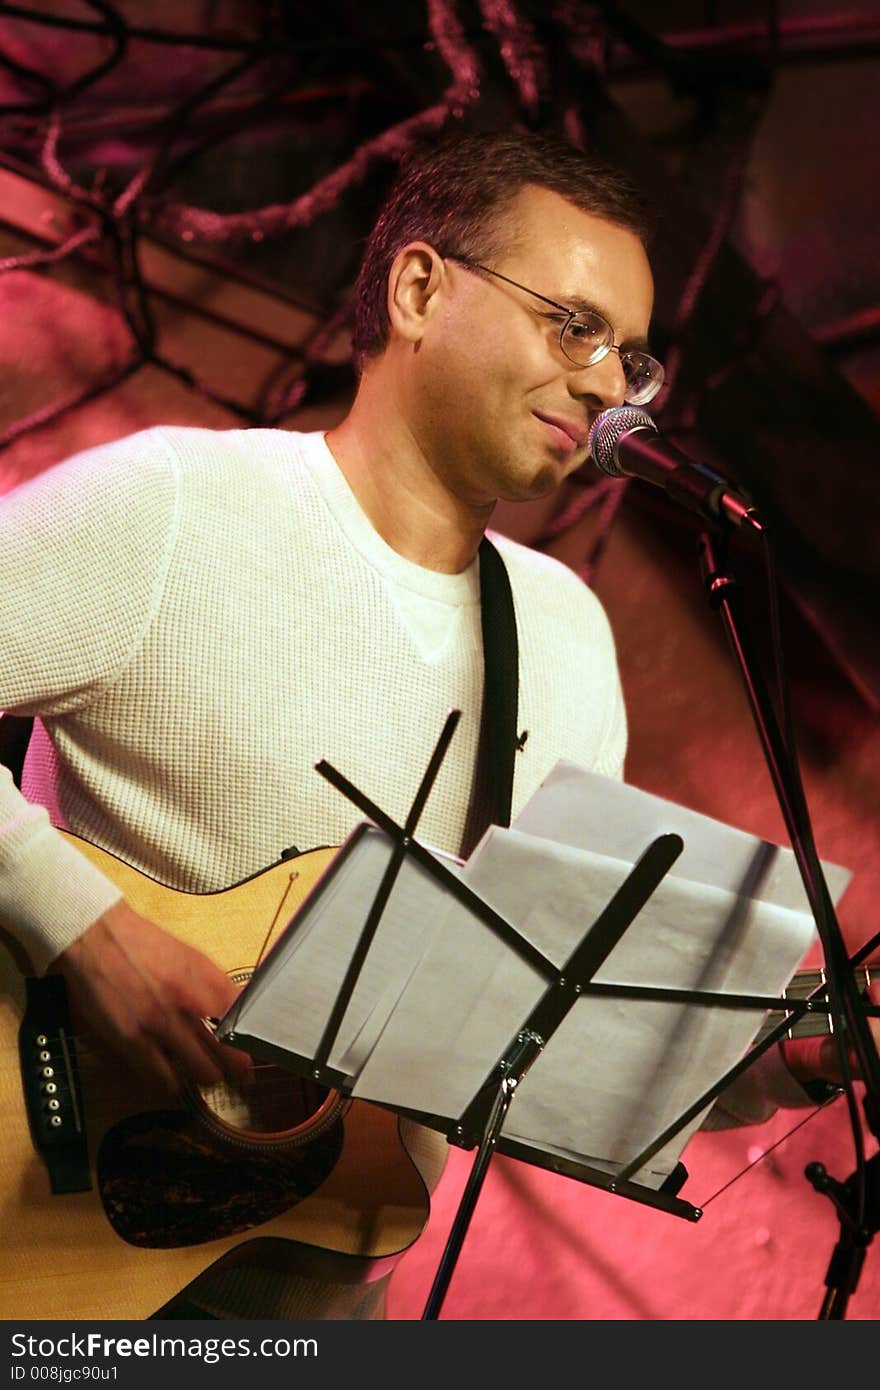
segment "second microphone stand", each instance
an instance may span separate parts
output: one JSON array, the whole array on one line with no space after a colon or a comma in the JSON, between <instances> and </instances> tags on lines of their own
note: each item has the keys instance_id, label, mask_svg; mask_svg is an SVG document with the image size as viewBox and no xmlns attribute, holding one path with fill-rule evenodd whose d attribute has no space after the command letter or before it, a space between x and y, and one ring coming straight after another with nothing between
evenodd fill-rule
<instances>
[{"instance_id":1,"label":"second microphone stand","mask_svg":"<svg viewBox=\"0 0 880 1390\"><path fill-rule=\"evenodd\" d=\"M710 604L720 614L745 687L753 717L823 949L827 974L829 1015L836 1026L843 1076L850 1074L846 1047L851 1048L866 1089L864 1109L870 1130L880 1140L880 1060L860 994L817 853L794 750L784 739L741 612L741 589L728 563L729 529L713 534L705 531L700 538L700 568ZM876 1160L865 1166L863 1161L845 1185L830 1179L821 1164L810 1164L806 1175L816 1188L833 1197L841 1220L841 1235L826 1276L828 1291L819 1317L840 1319L857 1281L867 1247L880 1222ZM859 1146L861 1134L850 1087L847 1092ZM752 529L763 532L763 527L752 515Z\"/></svg>"}]
</instances>

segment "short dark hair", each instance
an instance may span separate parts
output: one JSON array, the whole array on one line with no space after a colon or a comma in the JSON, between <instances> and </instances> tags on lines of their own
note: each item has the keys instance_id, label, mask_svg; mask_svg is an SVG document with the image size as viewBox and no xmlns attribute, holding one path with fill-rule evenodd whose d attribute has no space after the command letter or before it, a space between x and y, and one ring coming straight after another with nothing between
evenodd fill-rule
<instances>
[{"instance_id":1,"label":"short dark hair","mask_svg":"<svg viewBox=\"0 0 880 1390\"><path fill-rule=\"evenodd\" d=\"M413 150L403 162L368 239L355 288L354 359L359 370L366 359L381 352L388 340L387 285L391 266L397 253L411 241L423 240L445 253L483 261L499 254L510 232L499 215L525 186L533 185L552 190L582 209L635 232L645 244L649 234L648 204L628 175L556 136L513 131L457 133Z\"/></svg>"}]
</instances>

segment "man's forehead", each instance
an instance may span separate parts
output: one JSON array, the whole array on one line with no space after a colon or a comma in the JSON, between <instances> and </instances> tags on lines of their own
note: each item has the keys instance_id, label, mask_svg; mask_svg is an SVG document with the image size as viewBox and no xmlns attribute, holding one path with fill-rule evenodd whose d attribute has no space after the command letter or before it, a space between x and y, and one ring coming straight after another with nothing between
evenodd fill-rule
<instances>
[{"instance_id":1,"label":"man's forehead","mask_svg":"<svg viewBox=\"0 0 880 1390\"><path fill-rule=\"evenodd\" d=\"M543 247L565 251L578 249L591 258L601 246L613 244L619 248L626 247L638 255L647 257L641 240L636 232L600 212L585 209L553 190L537 185L526 185L517 192L506 207L499 212L499 221L508 250Z\"/></svg>"},{"instance_id":2,"label":"man's forehead","mask_svg":"<svg viewBox=\"0 0 880 1390\"><path fill-rule=\"evenodd\" d=\"M644 245L636 232L598 213L586 211L554 191L530 185L519 191L508 210L509 239L505 238L504 261L509 267L514 261L521 272L544 277L544 283L533 287L562 301L571 308L610 311L621 293L629 299L643 295L653 301L653 279Z\"/></svg>"}]
</instances>

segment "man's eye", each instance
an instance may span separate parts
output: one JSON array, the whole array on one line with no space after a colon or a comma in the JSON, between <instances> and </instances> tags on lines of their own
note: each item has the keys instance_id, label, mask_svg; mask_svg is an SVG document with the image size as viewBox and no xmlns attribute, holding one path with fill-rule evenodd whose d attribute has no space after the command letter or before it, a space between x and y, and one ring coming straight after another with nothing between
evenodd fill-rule
<instances>
[{"instance_id":1,"label":"man's eye","mask_svg":"<svg viewBox=\"0 0 880 1390\"><path fill-rule=\"evenodd\" d=\"M604 330L593 324L572 320L568 329L568 334L574 342L594 342L604 339Z\"/></svg>"}]
</instances>

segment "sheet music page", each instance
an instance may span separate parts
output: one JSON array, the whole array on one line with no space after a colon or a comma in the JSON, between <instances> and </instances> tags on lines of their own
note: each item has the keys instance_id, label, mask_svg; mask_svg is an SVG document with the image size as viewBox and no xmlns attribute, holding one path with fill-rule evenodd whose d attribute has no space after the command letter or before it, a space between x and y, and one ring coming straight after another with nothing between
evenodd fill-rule
<instances>
[{"instance_id":1,"label":"sheet music page","mask_svg":"<svg viewBox=\"0 0 880 1390\"><path fill-rule=\"evenodd\" d=\"M462 873L466 882L560 966L653 838L671 832L682 835L685 850L597 975L597 980L736 993L781 994L814 939L815 930L793 851L651 794L561 761L523 810L511 832L492 827ZM519 1088L503 1131L522 1142L614 1172L646 1146L747 1052L764 1016L752 1011L585 998L571 1011ZM444 1113L460 1115L486 1074L471 1059L500 1055L543 992L541 977L509 953L497 954L487 937L476 948L473 934L450 919L445 940L430 947L358 1083L359 1094L394 1088L398 1104L418 1107L415 1094L428 1071L443 1081L432 1083ZM660 1186L704 1116L701 1112L637 1176L638 1182ZM430 993L448 989L453 1006L429 1033L417 1033ZM386 1049L401 1048L409 1035L410 1060L405 1073L392 1078L385 1065ZM824 863L829 890L837 902L851 879L850 870ZM467 976L455 983L449 960L467 959Z\"/></svg>"},{"instance_id":2,"label":"sheet music page","mask_svg":"<svg viewBox=\"0 0 880 1390\"><path fill-rule=\"evenodd\" d=\"M808 913L809 907L793 851L645 791L560 760L515 819L514 828L567 845L635 862L647 844L660 833L678 833L684 841L684 850L673 871L678 877L723 888L747 896L756 896L780 906ZM853 876L849 869L822 861L832 901L838 902Z\"/></svg>"},{"instance_id":3,"label":"sheet music page","mask_svg":"<svg viewBox=\"0 0 880 1390\"><path fill-rule=\"evenodd\" d=\"M374 827L361 824L341 849L315 894L298 910L289 929L219 1026L220 1035L229 1028L308 1057L314 1057L393 849L391 840ZM357 1071L422 952L427 938L449 910L450 898L412 858L404 859L328 1061L346 1073ZM458 866L444 855L445 866L454 872Z\"/></svg>"},{"instance_id":4,"label":"sheet music page","mask_svg":"<svg viewBox=\"0 0 880 1390\"><path fill-rule=\"evenodd\" d=\"M761 1012L585 996L575 1004L519 1087L502 1131L511 1138L612 1172L633 1158L747 1050L762 1022ZM464 923L453 915L427 949L356 1084L355 1094L421 1110L428 1093L439 1113L460 1116L488 1073L486 1058L500 1058L547 986L539 974L498 942L482 923ZM603 982L772 995L781 993L811 942L812 920L795 911L667 875L594 978ZM560 968L630 871L631 864L493 826L463 871L463 878ZM659 1187L701 1120L699 1115L635 1179ZM432 1012L431 1001L441 995L447 1002L444 1011Z\"/></svg>"}]
</instances>

